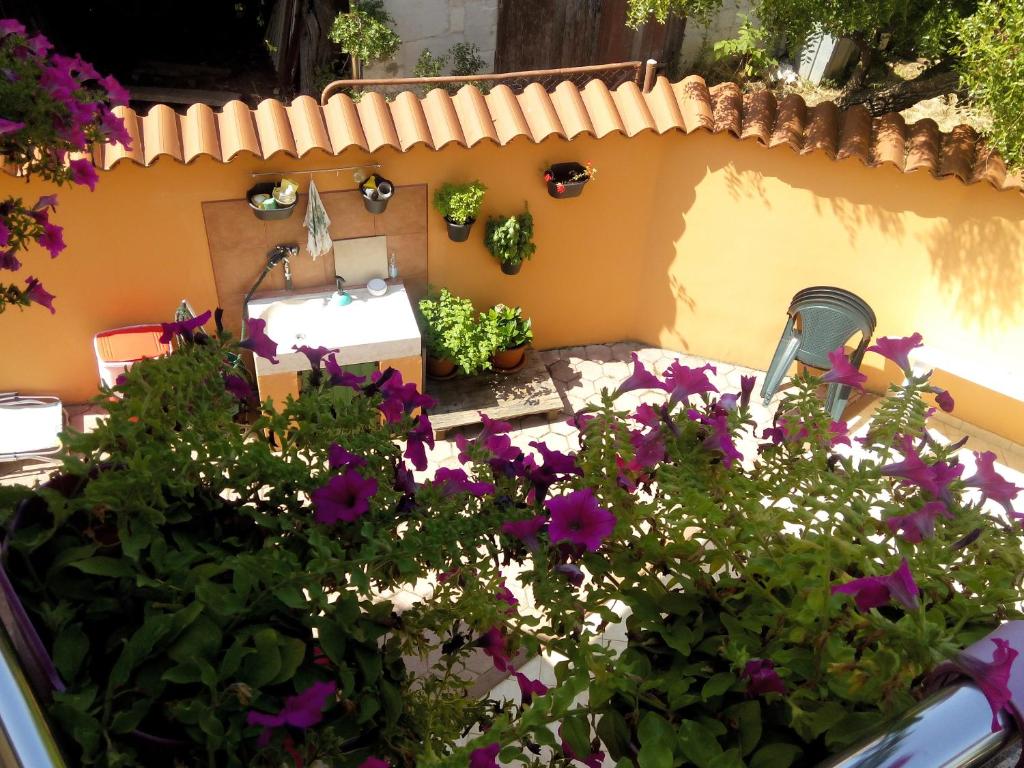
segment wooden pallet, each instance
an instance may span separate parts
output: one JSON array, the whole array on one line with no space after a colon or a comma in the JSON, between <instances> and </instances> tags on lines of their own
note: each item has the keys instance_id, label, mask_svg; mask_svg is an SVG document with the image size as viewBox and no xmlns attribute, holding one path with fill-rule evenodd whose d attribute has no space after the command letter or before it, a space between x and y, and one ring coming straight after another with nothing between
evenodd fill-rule
<instances>
[{"instance_id":1,"label":"wooden pallet","mask_svg":"<svg viewBox=\"0 0 1024 768\"><path fill-rule=\"evenodd\" d=\"M436 438L441 438L451 429L470 424L480 423L480 411L492 418L505 420L539 413L554 416L563 411L563 402L543 362L538 354L528 354L523 368L511 373L493 372L471 377L458 377L447 381L427 380L426 391L438 401L438 405L430 411L430 417Z\"/></svg>"}]
</instances>

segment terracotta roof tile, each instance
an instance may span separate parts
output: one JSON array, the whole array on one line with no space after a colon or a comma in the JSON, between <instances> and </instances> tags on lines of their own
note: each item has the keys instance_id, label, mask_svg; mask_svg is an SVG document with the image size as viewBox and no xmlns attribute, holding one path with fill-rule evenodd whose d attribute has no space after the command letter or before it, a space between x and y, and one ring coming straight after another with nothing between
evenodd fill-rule
<instances>
[{"instance_id":1,"label":"terracotta roof tile","mask_svg":"<svg viewBox=\"0 0 1024 768\"><path fill-rule=\"evenodd\" d=\"M225 163L243 151L264 159L281 152L296 158L316 149L339 155L350 147L372 152L386 146L402 152L420 144L436 150L453 143L470 148L484 139L503 145L523 136L536 143L552 136L570 139L585 133L599 138L615 133L631 137L643 132L694 131L728 132L742 140L753 139L766 146L786 145L803 154L821 151L835 159L855 158L870 167L889 163L906 172L926 170L936 177L953 176L968 184L985 181L998 189L1024 190L1024 178L1008 172L1001 158L984 146L975 130L963 125L943 134L930 119L908 126L897 113L874 118L860 106L842 112L830 101L809 108L797 94L788 95L779 102L769 90L743 94L732 82L708 88L700 77L691 76L673 84L661 77L646 95L631 81L611 91L598 79L580 88L566 80L549 93L538 83L530 84L519 94L500 84L486 94L467 84L454 95L437 88L422 98L408 90L389 102L379 93L365 93L357 103L345 94L334 94L324 106L304 95L286 107L277 100L265 100L254 111L235 100L217 112L204 105L192 105L183 116L159 104L143 116L126 107L116 109L133 140L131 150L106 145L95 150L96 161L106 170L125 160L148 166L163 156L187 163L203 155Z\"/></svg>"}]
</instances>

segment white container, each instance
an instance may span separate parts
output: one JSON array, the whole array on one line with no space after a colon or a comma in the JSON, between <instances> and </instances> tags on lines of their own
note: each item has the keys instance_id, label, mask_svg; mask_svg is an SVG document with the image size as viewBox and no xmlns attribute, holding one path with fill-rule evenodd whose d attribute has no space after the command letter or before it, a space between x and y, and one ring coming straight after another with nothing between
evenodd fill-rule
<instances>
[{"instance_id":1,"label":"white container","mask_svg":"<svg viewBox=\"0 0 1024 768\"><path fill-rule=\"evenodd\" d=\"M371 296L378 297L386 295L388 288L388 284L382 279L378 278L374 278L369 280L366 287Z\"/></svg>"},{"instance_id":2,"label":"white container","mask_svg":"<svg viewBox=\"0 0 1024 768\"><path fill-rule=\"evenodd\" d=\"M61 443L59 437L64 425L62 402L58 398L50 396L22 396L12 393L2 393L0 397L0 460L12 460L20 457L54 453L60 449Z\"/></svg>"}]
</instances>

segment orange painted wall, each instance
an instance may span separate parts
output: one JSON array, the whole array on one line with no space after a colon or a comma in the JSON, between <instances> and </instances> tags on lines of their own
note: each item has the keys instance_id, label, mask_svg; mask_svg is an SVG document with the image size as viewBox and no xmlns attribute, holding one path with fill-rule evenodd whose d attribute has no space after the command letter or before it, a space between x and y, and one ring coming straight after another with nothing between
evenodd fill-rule
<instances>
[{"instance_id":1,"label":"orange painted wall","mask_svg":"<svg viewBox=\"0 0 1024 768\"><path fill-rule=\"evenodd\" d=\"M762 369L771 357L790 296L802 286L819 283L845 286L863 296L879 315L879 335L921 331L928 341L981 364L1018 356L1024 345L1024 200L1017 194L863 166L856 161L837 162L698 132L692 135L551 139L537 145L520 138L506 146L377 152L383 174L400 185L481 179L489 188L482 215L468 243L450 243L440 215L429 212L429 281L471 297L481 309L497 301L521 305L534 320L539 348L630 338ZM63 189L56 221L64 226L68 250L54 262L39 250L28 255L20 277L36 274L57 297L58 313L10 310L0 320L0 390L56 393L69 402L83 401L95 392L96 373L90 338L100 329L167 318L182 297L200 310L217 301L200 202L244 197L252 171L320 168L364 162L367 155L352 151L335 158L316 151L302 160L281 156L265 161L242 155L227 165L203 157L187 167L164 158L148 169L125 163L102 175L97 190ZM504 276L481 244L486 215L518 213L527 201L536 219L538 252L517 277ZM592 160L600 174L579 199L558 201L547 196L539 172L548 162ZM51 187L0 178L0 196L15 194L29 198ZM353 188L350 172L317 176L321 191ZM988 420L1006 434L1005 417Z\"/></svg>"}]
</instances>

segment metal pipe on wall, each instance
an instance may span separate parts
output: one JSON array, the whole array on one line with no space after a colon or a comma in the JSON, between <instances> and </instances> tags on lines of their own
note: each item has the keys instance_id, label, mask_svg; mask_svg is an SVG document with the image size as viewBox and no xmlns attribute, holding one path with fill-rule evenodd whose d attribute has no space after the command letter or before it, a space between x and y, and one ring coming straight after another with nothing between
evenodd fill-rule
<instances>
[{"instance_id":1,"label":"metal pipe on wall","mask_svg":"<svg viewBox=\"0 0 1024 768\"><path fill-rule=\"evenodd\" d=\"M67 768L42 710L34 696L4 629L0 625L0 766L7 768Z\"/></svg>"}]
</instances>

